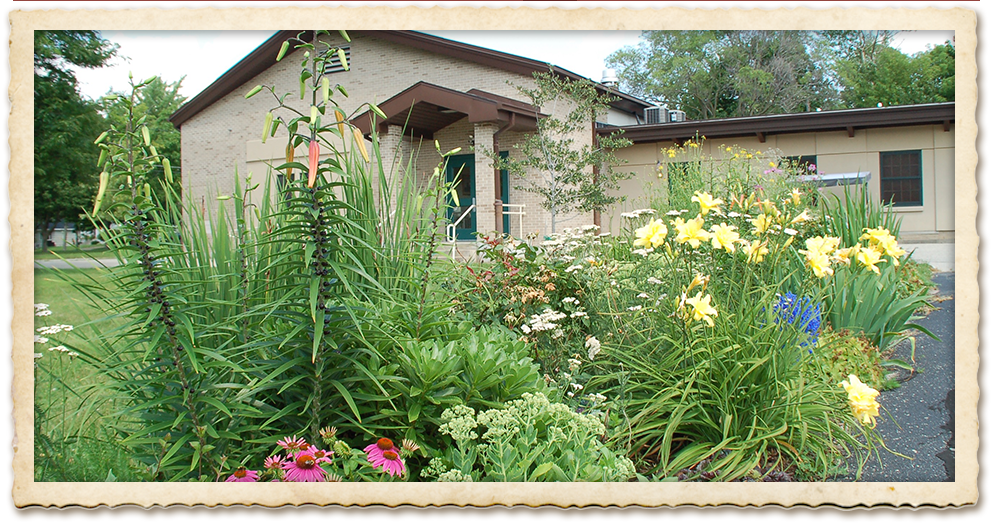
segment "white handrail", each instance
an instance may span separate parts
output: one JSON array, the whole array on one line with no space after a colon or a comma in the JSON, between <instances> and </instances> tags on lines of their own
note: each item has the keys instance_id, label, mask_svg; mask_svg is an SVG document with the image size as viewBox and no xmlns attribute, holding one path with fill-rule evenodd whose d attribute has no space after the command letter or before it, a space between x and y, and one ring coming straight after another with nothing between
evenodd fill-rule
<instances>
[{"instance_id":1,"label":"white handrail","mask_svg":"<svg viewBox=\"0 0 991 529\"><path fill-rule=\"evenodd\" d=\"M458 219L446 227L447 238L448 242L452 244L452 259L455 258L457 245L456 230L456 226L462 222L475 208L475 204L470 205Z\"/></svg>"},{"instance_id":2,"label":"white handrail","mask_svg":"<svg viewBox=\"0 0 991 529\"><path fill-rule=\"evenodd\" d=\"M524 204L513 204L503 203L503 215L515 215L519 218L517 223L520 232L519 239L524 239L522 223L523 217L526 214L524 210L526 205ZM513 210L512 208L518 208L517 210Z\"/></svg>"}]
</instances>

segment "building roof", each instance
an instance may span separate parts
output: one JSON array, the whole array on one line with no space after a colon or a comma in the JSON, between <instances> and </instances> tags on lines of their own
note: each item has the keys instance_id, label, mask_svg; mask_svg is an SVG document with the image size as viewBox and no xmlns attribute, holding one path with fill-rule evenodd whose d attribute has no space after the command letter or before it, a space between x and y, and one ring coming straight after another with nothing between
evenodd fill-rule
<instances>
[{"instance_id":1,"label":"building roof","mask_svg":"<svg viewBox=\"0 0 991 529\"><path fill-rule=\"evenodd\" d=\"M680 142L699 136L704 136L708 139L731 137L754 136L762 143L768 135L833 131L846 131L851 138L858 129L904 126L941 124L946 131L955 120L955 102L838 110L774 115L623 126L604 126L597 129L598 134L610 134L616 131L623 131L621 136L635 143L645 143L671 141Z\"/></svg>"},{"instance_id":2,"label":"building roof","mask_svg":"<svg viewBox=\"0 0 991 529\"><path fill-rule=\"evenodd\" d=\"M545 72L551 69L557 74L565 78L576 80L586 78L547 63L414 31L352 31L351 34L361 34L371 36L407 47L412 47L477 63L524 75L530 75L535 72ZM276 63L276 58L283 42L302 33L303 40L312 39L312 32L296 30L284 30L276 33L176 111L169 119L177 128L195 115ZM617 99L610 104L614 108L642 116L643 109L651 105L645 101L602 84L594 83L599 90Z\"/></svg>"},{"instance_id":3,"label":"building roof","mask_svg":"<svg viewBox=\"0 0 991 529\"><path fill-rule=\"evenodd\" d=\"M536 131L537 119L545 117L536 106L475 89L463 92L420 81L377 106L388 118L377 122L379 126L388 124L403 127L404 135L432 139L434 133L466 117L469 122L494 122L505 124L506 130L523 131ZM366 135L372 131L373 113L368 111L354 118L351 122Z\"/></svg>"}]
</instances>

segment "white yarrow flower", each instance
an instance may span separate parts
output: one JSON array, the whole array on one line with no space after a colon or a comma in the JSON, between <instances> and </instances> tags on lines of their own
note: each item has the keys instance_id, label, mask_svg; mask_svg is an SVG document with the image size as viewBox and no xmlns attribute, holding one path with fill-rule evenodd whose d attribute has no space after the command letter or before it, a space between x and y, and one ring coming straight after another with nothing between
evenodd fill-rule
<instances>
[{"instance_id":1,"label":"white yarrow flower","mask_svg":"<svg viewBox=\"0 0 991 529\"><path fill-rule=\"evenodd\" d=\"M586 341L585 345L588 355L589 360L594 362L594 357L600 352L601 348L601 344L599 340L593 336L589 336Z\"/></svg>"}]
</instances>

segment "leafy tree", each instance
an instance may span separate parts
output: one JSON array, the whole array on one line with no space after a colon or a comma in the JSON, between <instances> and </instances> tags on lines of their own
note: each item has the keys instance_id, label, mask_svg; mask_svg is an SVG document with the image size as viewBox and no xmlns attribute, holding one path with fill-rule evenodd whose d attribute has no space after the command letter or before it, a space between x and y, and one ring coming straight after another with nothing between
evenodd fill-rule
<instances>
[{"instance_id":1,"label":"leafy tree","mask_svg":"<svg viewBox=\"0 0 991 529\"><path fill-rule=\"evenodd\" d=\"M34 202L35 228L40 230L43 242L48 240L58 221L78 221L84 208L90 205L97 186L97 172L95 164L99 151L93 143L104 127L98 104L80 96L72 67L96 68L104 65L116 52L117 47L102 38L94 31L34 31L34 155L35 197Z\"/></svg>"},{"instance_id":2,"label":"leafy tree","mask_svg":"<svg viewBox=\"0 0 991 529\"><path fill-rule=\"evenodd\" d=\"M621 179L627 179L632 175L614 172L612 168L621 162L612 151L630 145L630 141L619 137L619 133L598 137L598 145L580 144L575 140L587 135L588 126L594 126L597 117L605 113L611 98L599 93L594 84L587 80L573 81L561 78L552 72L535 72L534 77L536 88L515 87L548 117L537 116L537 132L526 135L523 141L515 146L520 152L520 156L501 159L492 152L484 153L495 159L496 166L522 178L523 184L514 188L536 194L542 198L541 206L551 214L551 232L556 232L558 216L574 211L595 211L615 202L619 199L606 194L606 189L617 189Z\"/></svg>"},{"instance_id":3,"label":"leafy tree","mask_svg":"<svg viewBox=\"0 0 991 529\"><path fill-rule=\"evenodd\" d=\"M888 47L879 50L873 60L861 62L855 57L842 60L838 63L839 78L844 87L842 98L848 107L871 107L880 103L886 106L940 102L955 100L955 50L949 42L909 57L896 49Z\"/></svg>"},{"instance_id":4,"label":"leafy tree","mask_svg":"<svg viewBox=\"0 0 991 529\"><path fill-rule=\"evenodd\" d=\"M124 131L135 116L143 116L143 126L148 128L152 146L157 154L170 161L173 178L181 178L181 168L178 162L181 158L181 149L180 133L168 119L185 101L186 97L178 94L184 77L175 82L169 83L158 77L153 77L141 83L133 93L107 93L107 117L110 125L120 131ZM160 161L146 176L157 195L161 195L164 172ZM122 182L111 182L114 187L120 186Z\"/></svg>"},{"instance_id":5,"label":"leafy tree","mask_svg":"<svg viewBox=\"0 0 991 529\"><path fill-rule=\"evenodd\" d=\"M780 31L650 31L644 33L638 46L622 48L607 59L608 65L617 69L623 89L639 96L659 101L683 110L692 119L706 119L804 111L819 107L829 108L835 105L836 95L827 72L809 51L821 49L822 36L814 32Z\"/></svg>"}]
</instances>

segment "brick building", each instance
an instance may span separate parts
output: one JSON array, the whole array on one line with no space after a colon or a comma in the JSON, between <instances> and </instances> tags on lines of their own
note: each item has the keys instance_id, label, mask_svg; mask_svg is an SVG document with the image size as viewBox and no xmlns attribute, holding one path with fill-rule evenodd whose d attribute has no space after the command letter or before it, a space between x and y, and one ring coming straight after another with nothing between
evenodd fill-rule
<instances>
[{"instance_id":1,"label":"brick building","mask_svg":"<svg viewBox=\"0 0 991 529\"><path fill-rule=\"evenodd\" d=\"M546 111L525 103L513 84L533 88L533 73L549 71L549 64L412 31L349 31L350 43L334 33L329 44L346 50L350 70L340 69L331 75L331 85L344 85L350 97L336 97L340 107L351 115L365 102L375 102L390 118L377 124L383 160L392 160L397 150L401 155L392 170L401 170L412 155L418 176L431 173L439 158L433 145L436 139L444 152L460 147L462 151L448 163L449 178L461 170L459 192L462 211L475 206L457 227L458 239L473 239L472 232L494 232L501 219L503 231L515 234L550 233L550 216L539 207L539 198L514 188L520 184L516 176L497 171L483 151L513 154L513 145L535 128L537 117ZM285 132L262 145L261 136L265 114L274 106L271 95L263 93L246 100L243 96L256 84L274 85L279 93L297 91L301 51L275 61L283 40L299 35L297 31L278 32L181 108L170 119L181 131L183 182L185 195L205 205L214 197L231 191L236 167L241 177L252 172L255 180L285 158ZM603 121L615 126L642 122L646 102L600 84L599 89L616 97ZM559 220L559 228L589 224L596 220L591 212ZM369 138L371 125L367 114L352 115L353 123ZM593 141L594 127L590 122L586 133L576 141L587 144ZM290 95L300 112L308 113L310 103ZM564 78L579 79L578 75L556 67L552 70ZM521 205L525 215L497 215L497 208L509 213L519 211ZM301 146L296 158L306 158Z\"/></svg>"},{"instance_id":2,"label":"brick building","mask_svg":"<svg viewBox=\"0 0 991 529\"><path fill-rule=\"evenodd\" d=\"M329 44L345 49L350 69L339 68L331 76L331 85L345 86L350 98L335 98L368 139L372 131L370 117L357 111L364 102L375 102L389 118L376 124L384 161L396 159L392 171L401 171L412 157L418 179L430 174L439 160L433 145L436 140L444 152L460 147L462 151L448 163L448 179L460 171L460 204L452 219L465 215L455 231L458 239L474 239L473 234L501 230L514 234L550 234L550 216L539 205L539 197L516 189L521 177L496 171L484 151L515 155L513 146L535 128L537 116L567 113L568 108L536 108L526 103L513 85L533 88L532 73L549 71L550 64L412 31L351 31L351 43L334 34ZM627 162L619 170L636 174L617 193L627 201L600 213L571 215L559 220L559 228L596 223L605 231L618 229L621 212L641 207L646 188L658 177L658 167L669 162L663 151L697 136L706 136L705 153L719 160L721 144L768 151L814 163L826 177L840 176L832 182L866 181L874 197L892 198L903 221L902 234L912 240L952 241L954 226L954 103L947 103L696 121L647 122L658 109L647 102L600 84L598 88L616 98L608 112L575 140L587 145L596 135L621 130L635 144L616 154ZM301 33L281 30L178 110L170 119L181 130L183 181L185 195L206 206L214 196L232 191L235 168L242 177L251 172L256 182L285 157L285 131L263 144L260 136L266 112L275 105L266 93L245 100L244 95L257 84L274 85L279 93L298 91L299 51L275 61L282 42ZM290 95L300 113L308 113L309 103ZM553 67L557 75L577 80L579 75ZM306 159L302 146L296 153L297 159ZM507 214L523 210L523 217Z\"/></svg>"}]
</instances>

